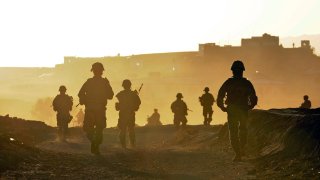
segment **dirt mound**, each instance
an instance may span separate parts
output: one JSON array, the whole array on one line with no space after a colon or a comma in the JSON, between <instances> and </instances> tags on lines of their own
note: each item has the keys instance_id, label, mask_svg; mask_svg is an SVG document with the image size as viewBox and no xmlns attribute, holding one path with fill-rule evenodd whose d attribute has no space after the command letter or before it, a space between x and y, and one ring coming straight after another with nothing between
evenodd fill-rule
<instances>
[{"instance_id":1,"label":"dirt mound","mask_svg":"<svg viewBox=\"0 0 320 180\"><path fill-rule=\"evenodd\" d=\"M199 126L188 126L184 128L182 128L176 131L175 135L168 140L167 145L172 146L177 146L186 149L195 149L193 150L202 149L210 149L213 144L217 143L219 129L221 129L223 125L219 125L208 127L206 127L202 125L197 125Z\"/></svg>"},{"instance_id":2,"label":"dirt mound","mask_svg":"<svg viewBox=\"0 0 320 180\"><path fill-rule=\"evenodd\" d=\"M3 172L4 170L11 169L15 169L19 162L30 160L34 158L38 152L40 151L36 149L24 144L20 141L11 137L8 135L2 135L4 134L0 135L0 172Z\"/></svg>"},{"instance_id":3,"label":"dirt mound","mask_svg":"<svg viewBox=\"0 0 320 180\"><path fill-rule=\"evenodd\" d=\"M48 139L52 136L56 129L46 125L45 123L38 121L25 120L20 118L5 116L0 116L0 134L4 134L9 136L15 139L18 139L25 144L33 145L40 142Z\"/></svg>"},{"instance_id":4,"label":"dirt mound","mask_svg":"<svg viewBox=\"0 0 320 180\"><path fill-rule=\"evenodd\" d=\"M4 116L0 116L0 172L9 169L14 169L20 162L24 162L34 159L40 151L39 149L33 147L33 145L51 138L55 129L46 125L42 122L36 121L29 121L22 119L14 117Z\"/></svg>"},{"instance_id":5,"label":"dirt mound","mask_svg":"<svg viewBox=\"0 0 320 180\"><path fill-rule=\"evenodd\" d=\"M320 113L319 109L313 109L309 110L305 109L272 109L267 111L261 110L255 110L250 113L249 126L248 128L249 132L248 151L255 155L258 159L258 165L262 177L268 177L281 178L285 177L298 178L319 177L320 169L319 157L320 149Z\"/></svg>"},{"instance_id":6,"label":"dirt mound","mask_svg":"<svg viewBox=\"0 0 320 180\"><path fill-rule=\"evenodd\" d=\"M261 156L270 156L276 154L280 154L286 157L295 157L300 156L305 158L310 157L319 156L320 150L320 114L306 113L293 109L284 109L282 110L276 109L266 111L256 110L251 112L250 116L249 131L249 135L251 138L251 145L254 145Z\"/></svg>"}]
</instances>

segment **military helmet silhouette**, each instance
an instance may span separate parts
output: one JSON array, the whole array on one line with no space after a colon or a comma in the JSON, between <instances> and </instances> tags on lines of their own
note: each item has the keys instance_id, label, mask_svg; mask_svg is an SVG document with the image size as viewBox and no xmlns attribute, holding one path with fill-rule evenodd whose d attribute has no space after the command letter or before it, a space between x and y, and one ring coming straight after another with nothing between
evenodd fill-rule
<instances>
[{"instance_id":1,"label":"military helmet silhouette","mask_svg":"<svg viewBox=\"0 0 320 180\"><path fill-rule=\"evenodd\" d=\"M205 92L209 91L209 89L210 88L206 87L204 89Z\"/></svg>"},{"instance_id":2,"label":"military helmet silhouette","mask_svg":"<svg viewBox=\"0 0 320 180\"><path fill-rule=\"evenodd\" d=\"M92 65L91 71L98 70L99 70L103 71L104 69L103 64L99 62L97 62L93 64Z\"/></svg>"},{"instance_id":3,"label":"military helmet silhouette","mask_svg":"<svg viewBox=\"0 0 320 180\"><path fill-rule=\"evenodd\" d=\"M62 84L59 88L59 91L66 91L67 90L65 86L63 85Z\"/></svg>"},{"instance_id":4,"label":"military helmet silhouette","mask_svg":"<svg viewBox=\"0 0 320 180\"><path fill-rule=\"evenodd\" d=\"M182 93L177 93L176 97L179 98L183 98L183 97Z\"/></svg>"},{"instance_id":5,"label":"military helmet silhouette","mask_svg":"<svg viewBox=\"0 0 320 180\"><path fill-rule=\"evenodd\" d=\"M240 70L245 71L245 68L243 62L239 60L235 60L237 61L234 61L231 67L232 72L233 71L236 70Z\"/></svg>"},{"instance_id":6,"label":"military helmet silhouette","mask_svg":"<svg viewBox=\"0 0 320 180\"><path fill-rule=\"evenodd\" d=\"M123 80L122 86L125 87L130 87L131 85L131 81L128 79L124 79L126 80Z\"/></svg>"},{"instance_id":7,"label":"military helmet silhouette","mask_svg":"<svg viewBox=\"0 0 320 180\"><path fill-rule=\"evenodd\" d=\"M308 95L304 95L304 99L309 99L309 96Z\"/></svg>"}]
</instances>

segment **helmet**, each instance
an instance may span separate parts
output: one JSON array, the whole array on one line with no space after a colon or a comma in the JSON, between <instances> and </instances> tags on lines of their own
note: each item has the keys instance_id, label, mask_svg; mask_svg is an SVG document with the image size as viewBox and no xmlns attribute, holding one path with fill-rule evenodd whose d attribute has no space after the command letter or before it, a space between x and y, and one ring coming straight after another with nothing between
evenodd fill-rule
<instances>
[{"instance_id":1,"label":"helmet","mask_svg":"<svg viewBox=\"0 0 320 180\"><path fill-rule=\"evenodd\" d=\"M66 91L67 90L65 86L63 85L62 84L59 88L59 91Z\"/></svg>"},{"instance_id":2,"label":"helmet","mask_svg":"<svg viewBox=\"0 0 320 180\"><path fill-rule=\"evenodd\" d=\"M179 98L183 98L182 93L177 93L176 97Z\"/></svg>"},{"instance_id":3,"label":"helmet","mask_svg":"<svg viewBox=\"0 0 320 180\"><path fill-rule=\"evenodd\" d=\"M209 88L207 87L206 86L204 90L205 92L209 91Z\"/></svg>"},{"instance_id":4,"label":"helmet","mask_svg":"<svg viewBox=\"0 0 320 180\"><path fill-rule=\"evenodd\" d=\"M131 87L131 81L128 79L124 79L126 80L123 80L122 86L125 87Z\"/></svg>"},{"instance_id":5,"label":"helmet","mask_svg":"<svg viewBox=\"0 0 320 180\"><path fill-rule=\"evenodd\" d=\"M308 95L304 95L304 99L309 99L309 96Z\"/></svg>"},{"instance_id":6,"label":"helmet","mask_svg":"<svg viewBox=\"0 0 320 180\"><path fill-rule=\"evenodd\" d=\"M96 70L102 70L103 72L104 69L103 64L99 62L97 62L93 64L92 65L91 71Z\"/></svg>"},{"instance_id":7,"label":"helmet","mask_svg":"<svg viewBox=\"0 0 320 180\"><path fill-rule=\"evenodd\" d=\"M234 61L231 67L232 72L233 71L236 70L240 70L245 71L245 68L243 62L239 60L235 60L237 61Z\"/></svg>"}]
</instances>

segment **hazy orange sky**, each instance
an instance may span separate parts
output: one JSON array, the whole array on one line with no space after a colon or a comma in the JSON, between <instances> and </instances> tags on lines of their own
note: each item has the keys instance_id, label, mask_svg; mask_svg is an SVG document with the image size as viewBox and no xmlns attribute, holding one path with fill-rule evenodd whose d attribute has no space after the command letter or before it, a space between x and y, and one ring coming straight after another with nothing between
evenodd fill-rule
<instances>
[{"instance_id":1,"label":"hazy orange sky","mask_svg":"<svg viewBox=\"0 0 320 180\"><path fill-rule=\"evenodd\" d=\"M222 44L239 44L242 37L250 37L254 35L261 35L265 32L283 37L307 34L318 34L320 30L319 20L320 16L320 0L312 0L218 0L133 0L92 0L88 1L80 0L12 0L8 1L0 1L0 20L1 24L0 33L0 66L52 66L63 61L63 56L112 56L117 54L126 55L157 52L198 50L198 43L215 42Z\"/></svg>"}]
</instances>

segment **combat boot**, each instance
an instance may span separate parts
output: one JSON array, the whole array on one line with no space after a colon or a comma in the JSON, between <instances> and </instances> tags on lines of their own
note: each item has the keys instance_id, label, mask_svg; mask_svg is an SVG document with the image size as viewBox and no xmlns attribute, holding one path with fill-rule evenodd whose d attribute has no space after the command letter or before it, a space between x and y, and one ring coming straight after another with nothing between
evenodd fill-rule
<instances>
[{"instance_id":1,"label":"combat boot","mask_svg":"<svg viewBox=\"0 0 320 180\"><path fill-rule=\"evenodd\" d=\"M95 150L94 154L96 155L100 155L100 147L99 146L101 145L97 144L95 146Z\"/></svg>"},{"instance_id":2,"label":"combat boot","mask_svg":"<svg viewBox=\"0 0 320 180\"><path fill-rule=\"evenodd\" d=\"M94 149L96 148L94 143L92 141L91 146L91 153L93 153L94 154L96 150Z\"/></svg>"},{"instance_id":3,"label":"combat boot","mask_svg":"<svg viewBox=\"0 0 320 180\"><path fill-rule=\"evenodd\" d=\"M120 136L120 141L122 148L126 149L126 142L125 138L121 137Z\"/></svg>"},{"instance_id":4,"label":"combat boot","mask_svg":"<svg viewBox=\"0 0 320 180\"><path fill-rule=\"evenodd\" d=\"M233 157L233 162L238 162L242 161L242 158L240 154L236 154L234 158Z\"/></svg>"},{"instance_id":5,"label":"combat boot","mask_svg":"<svg viewBox=\"0 0 320 180\"><path fill-rule=\"evenodd\" d=\"M96 155L100 155L99 145L95 143L91 143L91 153Z\"/></svg>"},{"instance_id":6,"label":"combat boot","mask_svg":"<svg viewBox=\"0 0 320 180\"><path fill-rule=\"evenodd\" d=\"M135 137L130 137L130 146L133 148L135 148Z\"/></svg>"}]
</instances>

